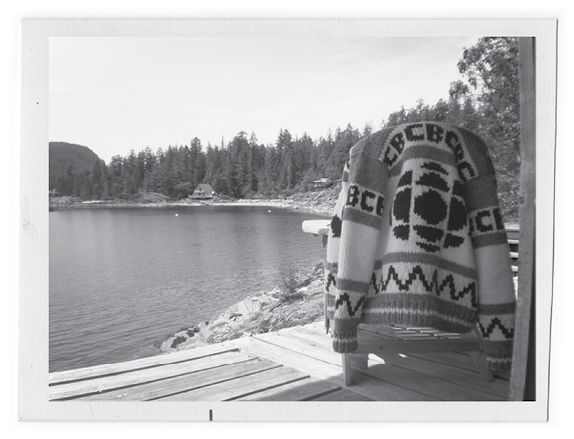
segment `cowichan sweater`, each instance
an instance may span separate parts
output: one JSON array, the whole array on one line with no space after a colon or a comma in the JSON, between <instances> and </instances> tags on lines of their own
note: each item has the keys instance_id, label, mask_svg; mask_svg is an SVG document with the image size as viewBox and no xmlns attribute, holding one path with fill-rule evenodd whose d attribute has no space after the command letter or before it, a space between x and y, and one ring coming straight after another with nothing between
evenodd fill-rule
<instances>
[{"instance_id":1,"label":"cowichan sweater","mask_svg":"<svg viewBox=\"0 0 574 439\"><path fill-rule=\"evenodd\" d=\"M483 346L491 371L510 371L516 302L506 230L498 202L495 174L485 142L466 129L443 123L420 122L383 129L364 138L352 147L343 171L342 188L330 225L325 270L325 303L327 330L331 332L334 351L343 353L358 349L357 330L359 324L394 324L431 327L445 331L465 333L479 325Z\"/></svg>"}]
</instances>

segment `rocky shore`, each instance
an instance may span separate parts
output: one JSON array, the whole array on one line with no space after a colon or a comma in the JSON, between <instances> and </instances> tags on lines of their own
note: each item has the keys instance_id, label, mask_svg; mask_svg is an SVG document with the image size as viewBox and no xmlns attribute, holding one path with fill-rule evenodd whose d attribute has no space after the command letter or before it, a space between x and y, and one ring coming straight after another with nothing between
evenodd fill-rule
<instances>
[{"instance_id":1,"label":"rocky shore","mask_svg":"<svg viewBox=\"0 0 574 439\"><path fill-rule=\"evenodd\" d=\"M160 351L164 354L234 339L241 337L274 331L289 327L308 324L323 319L323 297L322 282L323 264L319 263L307 274L290 273L283 280L283 284L269 291L257 293L229 307L209 322L202 322L181 330L175 333L161 344Z\"/></svg>"}]
</instances>

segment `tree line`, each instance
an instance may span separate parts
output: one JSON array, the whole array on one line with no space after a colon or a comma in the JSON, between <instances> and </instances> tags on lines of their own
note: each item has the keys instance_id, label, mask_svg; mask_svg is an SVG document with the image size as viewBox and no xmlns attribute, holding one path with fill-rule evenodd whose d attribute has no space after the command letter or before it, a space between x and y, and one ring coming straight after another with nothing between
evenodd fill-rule
<instances>
[{"instance_id":1,"label":"tree line","mask_svg":"<svg viewBox=\"0 0 574 439\"><path fill-rule=\"evenodd\" d=\"M133 149L126 157L115 155L107 165L103 160L96 160L91 171L61 173L56 182L55 189L59 194L79 196L83 199L108 199L112 198L129 199L140 191L161 193L173 199L184 198L191 194L199 183L209 183L218 194L236 198L250 198L258 196L275 197L310 190L314 180L325 177L335 180L340 178L343 164L350 148L362 137L370 133L372 129L367 125L361 132L349 124L345 130L337 129L334 134L329 133L326 138L314 140L306 134L294 138L287 129L280 130L276 143L272 145L259 144L254 133L249 136L244 132L240 132L227 144L203 146L197 136L187 145L168 146L165 150L161 148L154 152L148 147L136 153Z\"/></svg>"},{"instance_id":2,"label":"tree line","mask_svg":"<svg viewBox=\"0 0 574 439\"><path fill-rule=\"evenodd\" d=\"M358 140L372 132L373 127L367 124L360 129L349 124L344 129L338 128L317 139L313 139L305 133L301 136L293 136L288 129L281 129L274 144L259 144L255 133L240 132L231 141L217 145L203 145L197 137L192 138L189 145L172 145L154 152L148 147L138 152L132 150L126 157L115 155L108 164L98 158L91 170L61 172L55 182L55 190L63 195L72 195L87 199L129 199L141 191L161 193L173 199L188 197L199 183L209 183L218 194L235 198L246 198L286 196L311 189L313 181L320 178L339 179L349 150ZM382 121L380 128L405 122L428 121L447 122L463 126L479 134L489 146L497 174L502 208L507 220L516 220L518 216L518 197L520 130L519 109L518 46L516 38L481 38L474 46L465 49L458 63L458 69L463 79L451 83L448 100L441 99L430 106L420 99L415 107L394 112Z\"/></svg>"}]
</instances>

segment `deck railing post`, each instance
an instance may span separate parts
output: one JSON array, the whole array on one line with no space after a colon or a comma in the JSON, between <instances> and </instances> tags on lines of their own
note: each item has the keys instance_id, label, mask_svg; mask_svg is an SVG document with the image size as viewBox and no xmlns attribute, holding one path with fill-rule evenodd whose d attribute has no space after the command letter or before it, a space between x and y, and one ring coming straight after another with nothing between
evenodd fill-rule
<instances>
[{"instance_id":1,"label":"deck railing post","mask_svg":"<svg viewBox=\"0 0 574 439\"><path fill-rule=\"evenodd\" d=\"M516 319L513 358L510 386L510 399L514 401L535 400L535 360L534 304L535 284L535 177L536 167L535 154L536 150L535 65L535 39L528 37L520 37L519 42L520 78L521 156L520 185L520 235L519 239L520 251Z\"/></svg>"}]
</instances>

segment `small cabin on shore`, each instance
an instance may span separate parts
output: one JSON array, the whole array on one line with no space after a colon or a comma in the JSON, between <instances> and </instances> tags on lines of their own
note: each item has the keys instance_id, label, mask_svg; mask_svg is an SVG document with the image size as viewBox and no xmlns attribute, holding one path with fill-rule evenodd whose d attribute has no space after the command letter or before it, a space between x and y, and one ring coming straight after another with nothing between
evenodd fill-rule
<instances>
[{"instance_id":1,"label":"small cabin on shore","mask_svg":"<svg viewBox=\"0 0 574 439\"><path fill-rule=\"evenodd\" d=\"M199 184L192 194L188 196L190 197L188 198L195 199L212 199L213 197L216 193L214 189L208 184Z\"/></svg>"},{"instance_id":2,"label":"small cabin on shore","mask_svg":"<svg viewBox=\"0 0 574 439\"><path fill-rule=\"evenodd\" d=\"M323 178L313 181L313 189L325 189L330 187L333 185L333 181L328 178Z\"/></svg>"}]
</instances>

